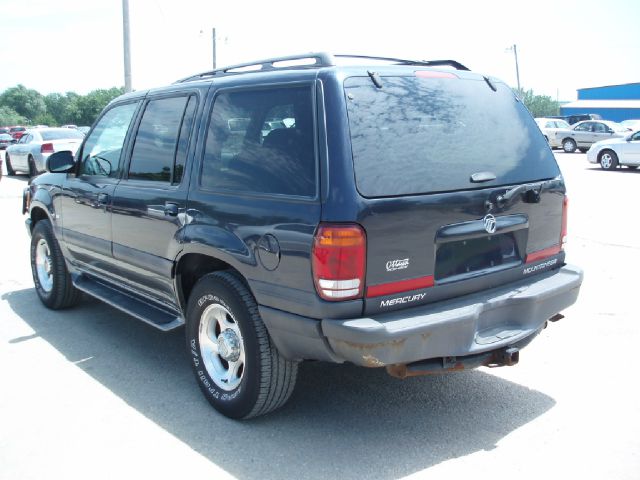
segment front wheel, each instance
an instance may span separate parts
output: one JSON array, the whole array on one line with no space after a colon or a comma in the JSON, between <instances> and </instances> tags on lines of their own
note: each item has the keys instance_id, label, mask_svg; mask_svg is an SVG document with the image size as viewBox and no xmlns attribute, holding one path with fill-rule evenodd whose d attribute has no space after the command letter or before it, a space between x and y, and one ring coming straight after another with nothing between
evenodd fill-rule
<instances>
[{"instance_id":1,"label":"front wheel","mask_svg":"<svg viewBox=\"0 0 640 480\"><path fill-rule=\"evenodd\" d=\"M602 169L607 170L615 170L618 165L618 158L615 152L610 150L606 150L600 154L599 162Z\"/></svg>"},{"instance_id":2,"label":"front wheel","mask_svg":"<svg viewBox=\"0 0 640 480\"><path fill-rule=\"evenodd\" d=\"M572 153L576 151L577 146L576 142L572 139L564 139L562 145L564 152L568 153Z\"/></svg>"},{"instance_id":3,"label":"front wheel","mask_svg":"<svg viewBox=\"0 0 640 480\"><path fill-rule=\"evenodd\" d=\"M37 295L45 306L52 309L60 309L69 307L76 304L81 294L73 285L61 250L53 231L51 224L48 220L40 220L33 229L30 252L32 273Z\"/></svg>"},{"instance_id":4,"label":"front wheel","mask_svg":"<svg viewBox=\"0 0 640 480\"><path fill-rule=\"evenodd\" d=\"M222 271L206 275L197 282L189 298L187 310L186 338L194 372L199 386L207 399L219 412L230 418L243 419L265 414L283 405L293 392L297 376L297 363L283 358L272 342L258 311L256 301L240 277L232 272Z\"/></svg>"}]
</instances>

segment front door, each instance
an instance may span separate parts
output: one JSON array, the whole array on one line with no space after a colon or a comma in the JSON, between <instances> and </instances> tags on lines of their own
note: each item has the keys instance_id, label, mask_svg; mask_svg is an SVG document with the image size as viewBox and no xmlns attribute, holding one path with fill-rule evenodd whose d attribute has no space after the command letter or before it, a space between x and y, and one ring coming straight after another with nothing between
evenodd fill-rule
<instances>
[{"instance_id":1,"label":"front door","mask_svg":"<svg viewBox=\"0 0 640 480\"><path fill-rule=\"evenodd\" d=\"M114 106L105 112L89 135L78 153L76 172L67 175L60 207L63 212L62 237L71 257L71 261L80 265L83 269L98 274L107 274L111 269L112 263L111 234L111 213L113 194L121 174L121 160L130 124L138 107L139 101Z\"/></svg>"}]
</instances>

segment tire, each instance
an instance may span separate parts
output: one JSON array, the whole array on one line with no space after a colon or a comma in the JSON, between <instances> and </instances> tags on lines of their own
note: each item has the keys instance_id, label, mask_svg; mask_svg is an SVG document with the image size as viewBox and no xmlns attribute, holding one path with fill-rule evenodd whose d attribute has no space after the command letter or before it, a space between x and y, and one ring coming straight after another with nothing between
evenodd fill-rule
<instances>
[{"instance_id":1,"label":"tire","mask_svg":"<svg viewBox=\"0 0 640 480\"><path fill-rule=\"evenodd\" d=\"M81 294L73 285L63 256L49 220L39 220L33 229L30 249L31 257L31 268L37 295L46 307L56 310L70 307L77 303Z\"/></svg>"},{"instance_id":2,"label":"tire","mask_svg":"<svg viewBox=\"0 0 640 480\"><path fill-rule=\"evenodd\" d=\"M282 357L272 342L258 311L256 301L240 277L230 271L220 271L202 277L194 287L188 301L186 331L187 348L190 354L193 368L199 387L213 407L225 416L236 419L245 419L265 414L282 406L289 398L295 387L298 364Z\"/></svg>"},{"instance_id":3,"label":"tire","mask_svg":"<svg viewBox=\"0 0 640 480\"><path fill-rule=\"evenodd\" d=\"M15 175L15 171L12 166L9 155L7 153L5 156L5 160L7 172L8 177L9 176L13 176Z\"/></svg>"},{"instance_id":4,"label":"tire","mask_svg":"<svg viewBox=\"0 0 640 480\"><path fill-rule=\"evenodd\" d=\"M568 138L563 140L562 145L564 152L568 153L572 153L576 151L577 146L576 142L572 139Z\"/></svg>"},{"instance_id":5,"label":"tire","mask_svg":"<svg viewBox=\"0 0 640 480\"><path fill-rule=\"evenodd\" d=\"M615 170L618 165L618 158L615 152L611 150L605 150L599 154L599 162L602 169L607 170Z\"/></svg>"},{"instance_id":6,"label":"tire","mask_svg":"<svg viewBox=\"0 0 640 480\"><path fill-rule=\"evenodd\" d=\"M32 178L38 175L38 172L35 165L35 162L32 156L28 156L28 173L30 178Z\"/></svg>"}]
</instances>

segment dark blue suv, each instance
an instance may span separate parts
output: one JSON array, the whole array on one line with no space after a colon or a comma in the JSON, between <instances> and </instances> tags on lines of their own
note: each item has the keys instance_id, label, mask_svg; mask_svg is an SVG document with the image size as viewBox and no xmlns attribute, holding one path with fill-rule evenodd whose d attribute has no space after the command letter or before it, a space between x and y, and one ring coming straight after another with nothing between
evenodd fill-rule
<instances>
[{"instance_id":1,"label":"dark blue suv","mask_svg":"<svg viewBox=\"0 0 640 480\"><path fill-rule=\"evenodd\" d=\"M564 263L567 207L563 178L548 145L527 110L504 82L471 72L455 61L417 61L314 54L266 60L203 73L166 87L124 95L106 107L75 156L63 151L49 157L46 173L36 178L25 191L23 205L31 238L31 263L37 295L48 308L71 307L83 291L165 331L186 325L186 342L198 384L215 409L232 418L249 418L282 406L292 393L300 360L317 360L380 367L397 377L517 363L520 350L577 298L583 272Z\"/></svg>"}]
</instances>

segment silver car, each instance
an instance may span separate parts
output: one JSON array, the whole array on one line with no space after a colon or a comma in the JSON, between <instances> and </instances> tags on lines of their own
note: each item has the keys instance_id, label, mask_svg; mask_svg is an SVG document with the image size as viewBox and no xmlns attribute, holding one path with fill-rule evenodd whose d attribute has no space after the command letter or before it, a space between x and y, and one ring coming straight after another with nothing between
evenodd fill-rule
<instances>
[{"instance_id":1,"label":"silver car","mask_svg":"<svg viewBox=\"0 0 640 480\"><path fill-rule=\"evenodd\" d=\"M75 129L63 128L28 129L17 143L8 147L6 154L6 166L8 175L14 175L16 171L27 173L32 177L45 170L46 159L53 153L67 150L75 153L84 138L83 134Z\"/></svg>"},{"instance_id":2,"label":"silver car","mask_svg":"<svg viewBox=\"0 0 640 480\"><path fill-rule=\"evenodd\" d=\"M633 170L637 169L640 164L640 131L635 132L623 138L615 138L598 142L593 144L587 153L587 160L592 163L599 163L602 169L607 170L614 170L620 165L624 165Z\"/></svg>"},{"instance_id":3,"label":"silver car","mask_svg":"<svg viewBox=\"0 0 640 480\"><path fill-rule=\"evenodd\" d=\"M560 142L564 151L570 153L579 150L584 153L596 142L613 138L625 137L629 134L629 130L618 123L604 120L589 120L579 122L574 125L568 130L561 130L557 131L555 140Z\"/></svg>"},{"instance_id":4,"label":"silver car","mask_svg":"<svg viewBox=\"0 0 640 480\"><path fill-rule=\"evenodd\" d=\"M545 137L551 148L558 148L562 147L561 138L558 138L556 134L559 130L568 130L572 128L565 120L550 118L535 118L535 121Z\"/></svg>"}]
</instances>

